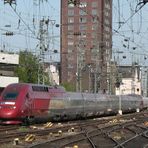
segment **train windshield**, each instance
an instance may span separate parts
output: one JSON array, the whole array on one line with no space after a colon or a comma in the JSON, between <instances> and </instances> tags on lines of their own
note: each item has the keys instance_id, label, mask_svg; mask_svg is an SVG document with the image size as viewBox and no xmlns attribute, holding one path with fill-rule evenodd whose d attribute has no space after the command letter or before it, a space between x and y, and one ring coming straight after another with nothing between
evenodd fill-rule
<instances>
[{"instance_id":1,"label":"train windshield","mask_svg":"<svg viewBox=\"0 0 148 148\"><path fill-rule=\"evenodd\" d=\"M7 93L3 95L3 100L15 100L18 95L18 92L11 92L9 93L8 91Z\"/></svg>"}]
</instances>

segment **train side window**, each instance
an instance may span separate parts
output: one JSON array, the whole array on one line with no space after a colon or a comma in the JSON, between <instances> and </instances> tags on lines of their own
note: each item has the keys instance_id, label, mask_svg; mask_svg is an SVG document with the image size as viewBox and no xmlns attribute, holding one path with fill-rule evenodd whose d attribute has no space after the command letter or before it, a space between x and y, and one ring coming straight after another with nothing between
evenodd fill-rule
<instances>
[{"instance_id":1,"label":"train side window","mask_svg":"<svg viewBox=\"0 0 148 148\"><path fill-rule=\"evenodd\" d=\"M48 92L48 87L38 86L32 86L32 90L35 91L44 92Z\"/></svg>"}]
</instances>

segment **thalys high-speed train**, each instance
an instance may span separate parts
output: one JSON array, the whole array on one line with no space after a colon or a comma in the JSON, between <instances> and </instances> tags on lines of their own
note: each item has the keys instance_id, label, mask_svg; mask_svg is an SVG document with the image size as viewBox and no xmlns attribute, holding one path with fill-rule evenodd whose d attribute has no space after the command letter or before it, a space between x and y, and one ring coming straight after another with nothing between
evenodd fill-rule
<instances>
[{"instance_id":1,"label":"thalys high-speed train","mask_svg":"<svg viewBox=\"0 0 148 148\"><path fill-rule=\"evenodd\" d=\"M25 123L29 123L33 121L36 122L43 122L55 120L55 121L64 120L68 120L80 118L85 118L93 116L96 116L114 113L118 113L119 107L119 101L121 98L121 106L122 112L136 111L136 109L142 110L143 106L143 100L142 96L138 95L121 95L119 100L119 96L102 94L84 93L66 92L63 87L55 86L49 86L33 84L19 83L15 84L11 84L7 86L1 94L0 101L0 119L1 123L6 124L17 124L25 122Z\"/></svg>"}]
</instances>

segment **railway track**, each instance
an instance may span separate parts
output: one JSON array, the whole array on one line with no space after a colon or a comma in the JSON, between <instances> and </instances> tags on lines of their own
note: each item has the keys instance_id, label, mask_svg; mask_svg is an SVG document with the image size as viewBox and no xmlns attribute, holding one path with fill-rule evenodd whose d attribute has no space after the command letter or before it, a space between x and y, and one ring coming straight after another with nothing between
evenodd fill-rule
<instances>
[{"instance_id":1,"label":"railway track","mask_svg":"<svg viewBox=\"0 0 148 148\"><path fill-rule=\"evenodd\" d=\"M103 148L131 148L136 140L139 139L141 140L142 144L140 143L136 145L134 145L134 148L141 148L146 148L148 143L147 132L148 129L146 124L144 123L148 122L148 118L147 113L138 113L131 115L126 115L121 117L111 118L107 118L99 121L90 121L87 123L83 122L78 124L80 129L82 129L70 134L68 133L63 133L60 137L47 140L46 141L31 145L30 148L46 147L61 148L65 148L74 147L74 144L75 145L81 148L81 147L90 148L98 148L96 147Z\"/></svg>"},{"instance_id":2,"label":"railway track","mask_svg":"<svg viewBox=\"0 0 148 148\"><path fill-rule=\"evenodd\" d=\"M0 134L2 134L2 132L6 132L14 130L16 130L20 127L16 125L13 126L0 126Z\"/></svg>"},{"instance_id":3,"label":"railway track","mask_svg":"<svg viewBox=\"0 0 148 148\"><path fill-rule=\"evenodd\" d=\"M120 148L127 147L131 148L131 144L138 139L142 139L142 142L145 144L143 148L146 148L148 143L145 142L148 141L147 130L148 130L144 123L148 122L148 116L147 112L143 112L145 113L137 113L129 115L113 117L109 117L92 120L85 120L73 122L70 122L66 124L53 124L55 125L49 128L41 128L33 129L27 126L25 132L24 130L20 131L19 129L10 130L10 132L7 128L8 133L4 133L0 131L0 134L3 133L3 136L0 136L0 144L2 145L8 143L12 145L12 143L15 138L19 138L20 141L17 147L26 147L35 148L42 147L59 148L74 147L72 146L77 145L81 148L81 147L90 148L90 147L97 148L97 147L101 148L112 148L112 147L116 148ZM35 136L34 140L30 142L25 142L25 139L26 135L31 135L31 134ZM141 147L136 147L139 148Z\"/></svg>"}]
</instances>

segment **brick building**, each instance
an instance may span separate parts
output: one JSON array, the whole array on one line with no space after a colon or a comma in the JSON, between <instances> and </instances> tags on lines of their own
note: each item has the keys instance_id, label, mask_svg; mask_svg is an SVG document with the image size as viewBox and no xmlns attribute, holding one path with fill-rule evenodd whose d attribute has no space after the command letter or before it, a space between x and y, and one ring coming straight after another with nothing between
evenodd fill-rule
<instances>
[{"instance_id":1,"label":"brick building","mask_svg":"<svg viewBox=\"0 0 148 148\"><path fill-rule=\"evenodd\" d=\"M108 90L108 73L109 69L108 69L111 57L112 37L112 0L61 0L61 77L60 79L61 83L68 83L73 85L76 91L83 91L96 92L100 91L100 90L104 92Z\"/></svg>"}]
</instances>

